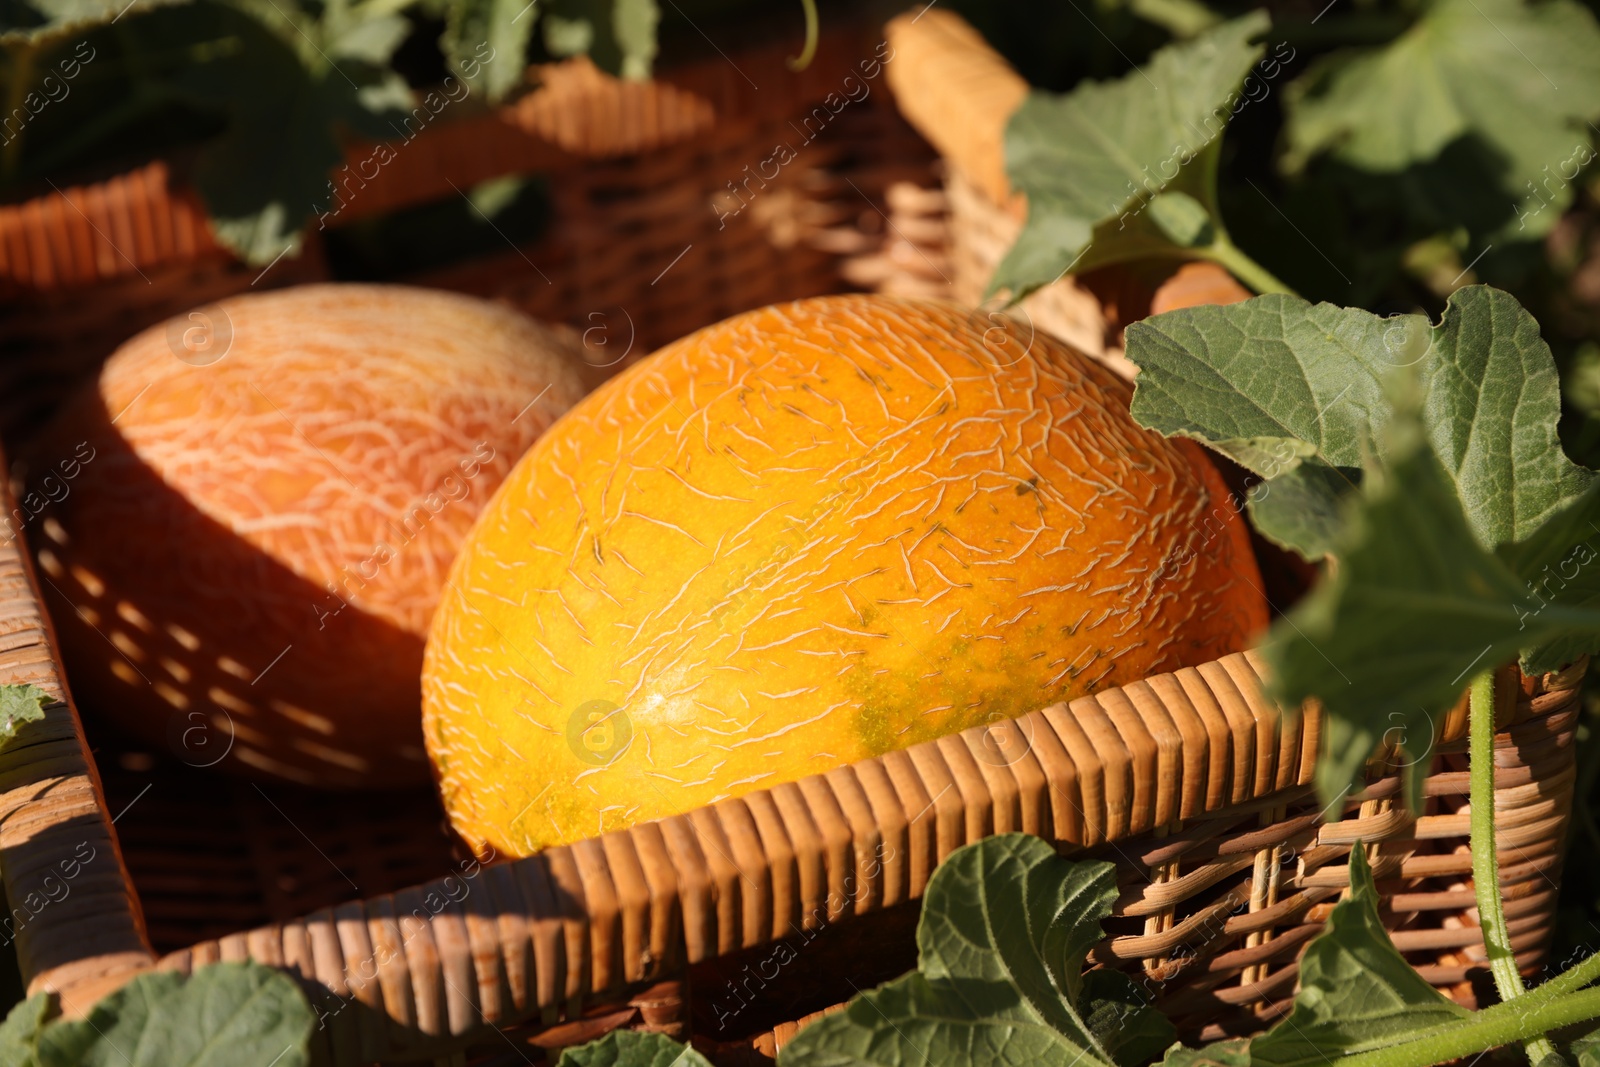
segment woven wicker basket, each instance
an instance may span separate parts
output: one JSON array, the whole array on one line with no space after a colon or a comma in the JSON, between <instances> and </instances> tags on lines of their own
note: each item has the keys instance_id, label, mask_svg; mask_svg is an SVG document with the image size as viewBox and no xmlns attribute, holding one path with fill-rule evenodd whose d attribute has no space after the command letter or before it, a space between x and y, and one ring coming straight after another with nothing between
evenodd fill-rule
<instances>
[{"instance_id":1,"label":"woven wicker basket","mask_svg":"<svg viewBox=\"0 0 1600 1067\"><path fill-rule=\"evenodd\" d=\"M296 973L322 1015L317 1052L328 1063L503 1060L512 1063L628 1025L690 1037L724 1063L765 1061L807 1018L912 965L916 903L939 859L986 834L1020 829L1116 863L1124 891L1093 962L1142 974L1186 1037L1252 1030L1282 1010L1294 990L1298 955L1347 883L1347 853L1357 839L1369 845L1397 944L1433 983L1471 1004L1488 976L1470 883L1464 708L1444 718L1421 813L1401 809L1392 753L1373 760L1370 786L1333 825L1308 788L1320 721L1315 707L1289 718L1262 697L1258 660L1237 655L519 861L479 865L454 847L431 792L330 798L225 780L131 745L71 702L36 575L18 539L0 545L0 682L31 682L64 699L0 753L0 857L18 957L30 990L55 989L71 1014L139 971L253 958ZM763 92L751 95L719 61L670 73L681 121L611 127L558 125L576 107L621 108L619 89L578 70L534 134L496 129L487 147L443 132L438 156L416 152L414 184L384 194L383 209L544 160L560 210L556 230L537 245L427 279L504 297L547 317L584 323L591 309L631 309L638 351L749 305L849 287L844 256L879 252L885 189L927 175L931 156L876 95L843 113L771 190L771 207L719 229L711 198L838 83L877 38L837 34L804 77L781 73L782 46L734 53L738 68L760 72ZM250 277L197 236L186 245L155 236L128 271L86 237L98 275L40 274L38 248L66 263L71 214L39 203L0 211L5 277L6 431L20 434L130 332L185 305L248 287ZM1534 969L1549 938L1573 782L1579 666L1541 679L1499 674L1497 790L1503 889L1519 963ZM120 201L101 188L107 234L180 217L183 198L154 169L124 178ZM315 247L297 271L317 275Z\"/></svg>"}]
</instances>

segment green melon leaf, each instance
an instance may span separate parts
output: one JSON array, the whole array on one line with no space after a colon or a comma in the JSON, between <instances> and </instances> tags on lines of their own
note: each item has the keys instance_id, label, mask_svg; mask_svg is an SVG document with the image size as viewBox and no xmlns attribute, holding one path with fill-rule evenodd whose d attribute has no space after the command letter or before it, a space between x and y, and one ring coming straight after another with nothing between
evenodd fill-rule
<instances>
[{"instance_id":1,"label":"green melon leaf","mask_svg":"<svg viewBox=\"0 0 1600 1067\"><path fill-rule=\"evenodd\" d=\"M1257 529L1280 546L1295 551L1308 560L1318 560L1331 553L1342 525L1344 501L1360 484L1361 472L1352 468L1341 468L1319 463L1301 465L1252 487L1246 498L1246 510Z\"/></svg>"},{"instance_id":2,"label":"green melon leaf","mask_svg":"<svg viewBox=\"0 0 1600 1067\"><path fill-rule=\"evenodd\" d=\"M152 972L141 975L97 1003L84 1020L48 1023L38 1037L39 1067L237 1067L241 1064L305 1067L309 1062L309 1040L318 1020L295 980L280 971L253 962L212 964L201 968L188 978L172 972Z\"/></svg>"},{"instance_id":3,"label":"green melon leaf","mask_svg":"<svg viewBox=\"0 0 1600 1067\"><path fill-rule=\"evenodd\" d=\"M780 1067L910 1067L930 1062L955 1065L1075 1063L1082 1067L1117 1067L1117 1061L1096 1036L1088 1020L1106 1007L1087 997L1082 971L1089 948L1101 937L1101 925L1118 893L1111 863L1064 860L1040 838L1012 833L987 839L953 852L936 871L927 888L918 929L919 970L855 998L845 1010L808 1026L780 1053ZM1165 1021L1141 1011L1131 1014L1129 1024L1170 1037ZM1149 1035L1122 1034L1121 1044L1138 1046ZM1078 1007L1089 999L1087 1018Z\"/></svg>"},{"instance_id":4,"label":"green melon leaf","mask_svg":"<svg viewBox=\"0 0 1600 1067\"><path fill-rule=\"evenodd\" d=\"M1261 477L1247 504L1261 533L1315 561L1327 553L1342 523L1341 501L1359 479L1355 474L1375 447L1374 430L1389 414L1383 379L1396 368L1419 359L1417 350L1426 346L1428 324L1423 316L1382 317L1275 293L1227 306L1200 306L1166 313L1127 327L1126 355L1140 367L1132 409L1136 421L1166 435L1197 438Z\"/></svg>"},{"instance_id":5,"label":"green melon leaf","mask_svg":"<svg viewBox=\"0 0 1600 1067\"><path fill-rule=\"evenodd\" d=\"M1323 932L1308 946L1300 962L1300 988L1291 1014L1249 1045L1250 1067L1321 1067L1341 1056L1392 1046L1432 1027L1469 1020L1473 1014L1443 995L1406 962L1384 929L1378 908L1378 893L1363 848L1358 845L1350 854L1351 894L1336 904Z\"/></svg>"},{"instance_id":6,"label":"green melon leaf","mask_svg":"<svg viewBox=\"0 0 1600 1067\"><path fill-rule=\"evenodd\" d=\"M1600 1067L1600 1029L1596 1029L1572 1040L1568 1047L1573 1061L1580 1067Z\"/></svg>"},{"instance_id":7,"label":"green melon leaf","mask_svg":"<svg viewBox=\"0 0 1600 1067\"><path fill-rule=\"evenodd\" d=\"M1221 1041L1196 1049L1175 1045L1169 1048L1159 1067L1250 1067L1249 1040L1240 1038Z\"/></svg>"},{"instance_id":8,"label":"green melon leaf","mask_svg":"<svg viewBox=\"0 0 1600 1067\"><path fill-rule=\"evenodd\" d=\"M614 0L611 27L611 36L615 42L617 53L614 72L621 77L632 79L649 78L657 49L656 35L660 17L658 6L654 0ZM603 55L598 61L604 66L609 57Z\"/></svg>"},{"instance_id":9,"label":"green melon leaf","mask_svg":"<svg viewBox=\"0 0 1600 1067\"><path fill-rule=\"evenodd\" d=\"M325 53L333 60L348 59L376 66L386 65L410 31L410 23L401 15L384 15L376 17L331 23L327 28Z\"/></svg>"},{"instance_id":10,"label":"green melon leaf","mask_svg":"<svg viewBox=\"0 0 1600 1067\"><path fill-rule=\"evenodd\" d=\"M1118 1067L1140 1067L1159 1057L1176 1039L1176 1029L1152 1004L1149 994L1123 972L1102 968L1086 972L1081 1000L1084 1023L1097 1042L1109 1053Z\"/></svg>"},{"instance_id":11,"label":"green melon leaf","mask_svg":"<svg viewBox=\"0 0 1600 1067\"><path fill-rule=\"evenodd\" d=\"M219 241L247 262L264 266L299 245L303 229L316 213L336 208L340 198L358 198L364 180L342 181L337 192L329 180L346 161L341 139L351 134L398 142L415 133L419 123L406 124L410 91L384 63L399 37L389 16L368 27L358 23L328 27L302 17L279 0L269 25L254 15L219 4L201 3L186 12L186 32L236 41L238 46L173 71L169 90L199 109L222 111L227 121L222 133L201 147L192 175ZM443 101L436 110L419 108L429 122L447 121L447 107L461 105ZM153 22L144 31L159 40L165 23Z\"/></svg>"},{"instance_id":12,"label":"green melon leaf","mask_svg":"<svg viewBox=\"0 0 1600 1067\"><path fill-rule=\"evenodd\" d=\"M52 1009L51 996L47 993L40 993L21 1001L14 1005L0 1027L0 1063L9 1067L38 1067L38 1040Z\"/></svg>"},{"instance_id":13,"label":"green melon leaf","mask_svg":"<svg viewBox=\"0 0 1600 1067\"><path fill-rule=\"evenodd\" d=\"M1532 317L1508 294L1480 285L1457 290L1436 327L1417 315L1391 319L1274 294L1227 306L1178 310L1128 327L1127 354L1141 369L1132 408L1138 422L1167 434L1198 438L1262 477L1248 495L1249 512L1263 534L1313 560L1331 553L1342 561L1338 571L1274 628L1267 649L1275 694L1289 706L1316 695L1329 713L1317 785L1328 800L1358 783L1365 761L1381 742L1397 743L1417 765L1430 754L1437 717L1454 703L1472 675L1521 653L1528 670L1551 670L1600 647L1600 526L1600 478L1565 457L1556 434L1561 402L1557 369ZM1397 414L1390 390L1407 380L1419 392L1414 409Z\"/></svg>"},{"instance_id":14,"label":"green melon leaf","mask_svg":"<svg viewBox=\"0 0 1600 1067\"><path fill-rule=\"evenodd\" d=\"M1158 50L1142 68L1114 81L1084 83L1065 95L1033 91L1010 120L1006 136L1007 170L1014 188L1028 195L1029 213L1025 227L991 279L990 292L1008 288L1017 299L1066 272L1148 255L1171 255L1219 240L1222 233L1215 198L1217 143L1238 99L1237 90L1264 49L1250 42L1269 27L1265 12L1256 12L1211 29L1196 38ZM1171 198L1159 208L1149 204L1158 192Z\"/></svg>"},{"instance_id":15,"label":"green melon leaf","mask_svg":"<svg viewBox=\"0 0 1600 1067\"><path fill-rule=\"evenodd\" d=\"M188 3L192 0L13 0L5 9L7 25L0 33L0 45L9 49L21 47L43 50L101 26L138 14L155 7Z\"/></svg>"},{"instance_id":16,"label":"green melon leaf","mask_svg":"<svg viewBox=\"0 0 1600 1067\"><path fill-rule=\"evenodd\" d=\"M1556 432L1561 410L1559 374L1536 321L1510 294L1485 286L1470 286L1454 293L1439 326L1433 329L1425 368L1428 378L1425 418L1430 441L1449 472L1479 543L1489 548L1528 537L1595 482L1596 474L1567 459Z\"/></svg>"},{"instance_id":17,"label":"green melon leaf","mask_svg":"<svg viewBox=\"0 0 1600 1067\"><path fill-rule=\"evenodd\" d=\"M1560 411L1560 377L1534 319L1509 294L1484 286L1468 286L1453 293L1439 326L1420 316L1385 317L1281 295L1262 296L1233 305L1187 308L1133 324L1127 330L1127 355L1141 370L1132 407L1136 420L1164 434L1196 437L1272 483L1303 465L1310 468L1274 502L1275 485L1253 512L1266 536L1318 559L1338 526L1338 503L1353 485L1348 473L1383 450L1376 432L1392 414L1384 382L1411 366L1419 369L1427 390L1423 421L1479 543L1488 549L1525 538L1593 483L1596 475L1567 459L1555 433Z\"/></svg>"},{"instance_id":18,"label":"green melon leaf","mask_svg":"<svg viewBox=\"0 0 1600 1067\"><path fill-rule=\"evenodd\" d=\"M1536 617L1547 605L1600 609L1600 567L1595 564L1600 555L1600 481L1595 482L1524 541L1500 546L1496 554L1526 585L1523 620ZM1531 674L1556 670L1585 654L1600 652L1600 642L1582 633L1568 633L1540 645L1525 646L1522 667Z\"/></svg>"},{"instance_id":19,"label":"green melon leaf","mask_svg":"<svg viewBox=\"0 0 1600 1067\"><path fill-rule=\"evenodd\" d=\"M617 1030L584 1045L563 1050L556 1067L712 1067L710 1061L690 1047L659 1034L625 1030Z\"/></svg>"},{"instance_id":20,"label":"green melon leaf","mask_svg":"<svg viewBox=\"0 0 1600 1067\"><path fill-rule=\"evenodd\" d=\"M1312 458L1326 466L1359 468L1373 444L1373 426L1389 414L1382 381L1389 372L1417 358L1412 352L1428 325L1421 315L1386 319L1361 310L1307 302L1292 296L1272 294L1225 306L1207 305L1167 312L1127 327L1127 353L1140 368L1132 410L1139 423L1166 434L1191 437L1209 444L1264 477L1275 477Z\"/></svg>"},{"instance_id":21,"label":"green melon leaf","mask_svg":"<svg viewBox=\"0 0 1600 1067\"><path fill-rule=\"evenodd\" d=\"M23 724L42 720L45 714L44 707L53 701L45 691L31 684L17 685L0 685L0 746L11 741Z\"/></svg>"},{"instance_id":22,"label":"green melon leaf","mask_svg":"<svg viewBox=\"0 0 1600 1067\"><path fill-rule=\"evenodd\" d=\"M1600 610L1561 606L1531 612L1525 583L1476 539L1449 478L1414 411L1399 411L1388 428L1387 464L1370 471L1334 545L1340 567L1272 628L1265 648L1274 695L1288 707L1316 695L1326 708L1325 752L1316 765L1317 786L1329 803L1360 784L1365 759L1382 743L1397 745L1407 754L1408 803L1419 811L1421 774L1431 752L1437 725L1475 674L1509 660L1523 648L1576 634L1600 638Z\"/></svg>"},{"instance_id":23,"label":"green melon leaf","mask_svg":"<svg viewBox=\"0 0 1600 1067\"><path fill-rule=\"evenodd\" d=\"M1572 198L1569 173L1547 186L1544 182L1590 143L1586 123L1600 118L1600 31L1592 14L1573 0L1433 0L1413 27L1385 47L1330 56L1288 88L1285 168L1294 172L1321 153L1367 172L1396 173L1434 161L1451 143L1468 138L1490 153L1501 196L1538 207L1554 196L1549 210L1527 211L1527 222L1505 230L1529 240L1546 234ZM1462 182L1462 174L1440 171L1432 180Z\"/></svg>"}]
</instances>

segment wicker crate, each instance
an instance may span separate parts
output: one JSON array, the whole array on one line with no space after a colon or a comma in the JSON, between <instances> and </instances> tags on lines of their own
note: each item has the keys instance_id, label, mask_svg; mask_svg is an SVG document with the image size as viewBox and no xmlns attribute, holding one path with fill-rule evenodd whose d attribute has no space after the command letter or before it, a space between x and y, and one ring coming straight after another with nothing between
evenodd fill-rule
<instances>
[{"instance_id":1,"label":"wicker crate","mask_svg":"<svg viewBox=\"0 0 1600 1067\"><path fill-rule=\"evenodd\" d=\"M1144 975L1187 1038L1248 1031L1281 1013L1293 992L1299 954L1347 883L1347 854L1357 839L1368 844L1397 945L1438 987L1471 1004L1488 979L1470 882L1464 707L1444 718L1420 813L1401 808L1393 752L1374 759L1368 787L1333 824L1308 787L1320 729L1316 708L1288 717L1265 700L1252 653L1223 659L515 862L479 864L455 847L431 791L340 797L225 780L125 742L69 697L38 576L17 539L0 546L0 682L31 682L64 699L0 753L0 856L19 959L30 990L55 989L70 1014L138 971L253 958L297 973L324 1018L316 1036L327 1063L527 1058L628 1025L692 1038L725 1063L765 1061L809 1017L910 966L917 901L939 859L986 834L1018 829L1117 864L1124 891L1093 962ZM592 310L633 308L636 352L750 305L852 287L863 253L892 258L905 212L879 210L894 182L926 178L933 154L902 127L880 92L842 113L753 209L720 228L712 198L829 92L878 37L839 31L804 76L782 74L783 45L735 52L738 68L762 71L762 93L751 94L719 60L669 73L656 89L621 89L580 70L528 97L483 137L441 131L436 154L413 145L413 174L370 202L382 211L507 171L550 169L558 224L540 244L441 272L428 281L501 297L581 327ZM8 434L20 434L129 333L182 307L250 286L251 277L192 231L163 173L147 169L93 193L108 233L144 234L124 267L47 202L0 210ZM1536 968L1549 938L1571 798L1580 666L1538 679L1499 673L1496 777L1503 884L1515 950L1524 969ZM655 119L563 127L561 117L580 107ZM294 271L322 272L314 248ZM704 256L662 276L676 254ZM928 242L944 223L924 210ZM795 958L773 972L780 945Z\"/></svg>"}]
</instances>

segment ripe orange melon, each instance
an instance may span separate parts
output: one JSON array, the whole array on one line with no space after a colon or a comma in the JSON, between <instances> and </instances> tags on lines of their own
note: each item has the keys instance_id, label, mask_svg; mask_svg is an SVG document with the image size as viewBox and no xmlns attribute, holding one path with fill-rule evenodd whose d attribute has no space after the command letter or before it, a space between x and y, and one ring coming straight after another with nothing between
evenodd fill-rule
<instances>
[{"instance_id":1,"label":"ripe orange melon","mask_svg":"<svg viewBox=\"0 0 1600 1067\"><path fill-rule=\"evenodd\" d=\"M518 464L468 535L430 633L424 670L424 734L454 826L475 849L516 855L676 812L1241 649L1267 622L1246 530L1222 481L1195 445L1141 430L1128 415L1129 386L1083 355L1009 321L930 301L841 295L747 312L674 343L602 386L555 425Z\"/></svg>"},{"instance_id":2,"label":"ripe orange melon","mask_svg":"<svg viewBox=\"0 0 1600 1067\"><path fill-rule=\"evenodd\" d=\"M507 308L458 295L397 286L318 285L234 298L146 331L124 344L27 453L29 490L17 515L29 529L76 695L147 742L195 765L220 765L260 777L339 787L395 785L429 778L420 729L420 674L424 635L450 563L478 511L535 437L581 395L573 342Z\"/></svg>"}]
</instances>

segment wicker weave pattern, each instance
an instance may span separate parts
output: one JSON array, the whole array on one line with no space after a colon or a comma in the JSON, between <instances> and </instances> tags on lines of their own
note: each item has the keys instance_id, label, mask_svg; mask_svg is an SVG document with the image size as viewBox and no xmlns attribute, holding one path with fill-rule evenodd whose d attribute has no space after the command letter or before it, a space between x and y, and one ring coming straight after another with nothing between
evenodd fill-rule
<instances>
[{"instance_id":1,"label":"wicker weave pattern","mask_svg":"<svg viewBox=\"0 0 1600 1067\"><path fill-rule=\"evenodd\" d=\"M543 72L546 84L513 105L461 121L431 123L416 134L429 140L421 150L402 140L387 149L393 165L367 172L374 146L362 143L349 149L346 165L332 174L344 197L354 182L361 193L343 219L373 215L441 196L503 174L570 167L583 159L646 151L690 137L710 126L713 116L708 101L661 82L619 82L582 60L553 65ZM106 181L65 190L0 209L0 282L47 290L149 271L164 264L227 256L216 242L203 206L194 191L174 181L167 162L157 161Z\"/></svg>"},{"instance_id":2,"label":"wicker weave pattern","mask_svg":"<svg viewBox=\"0 0 1600 1067\"><path fill-rule=\"evenodd\" d=\"M1442 771L1427 779L1428 809L1416 817L1396 806L1398 776L1379 777L1343 822L1327 825L1308 788L1320 716L1285 717L1263 697L1255 655L1244 653L694 811L507 864L466 866L458 877L201 945L165 958L160 966L184 970L214 960L252 958L288 967L331 993L327 1033L342 1062L421 1053L489 1023L578 1016L585 998L624 999L625 990L681 974L688 965L919 898L936 863L954 849L989 834L1020 830L1055 840L1068 854L1091 850L1118 862L1124 887L1113 935L1095 951L1096 962L1147 973L1180 1025L1212 1037L1228 1028L1218 1013L1268 1014L1293 988L1298 950L1315 933L1348 877L1344 858L1356 840L1376 845L1375 874L1397 885L1389 898L1401 950L1427 953L1421 973L1447 989L1468 978L1480 932L1460 918L1472 906L1464 813L1463 715L1454 713L1442 727ZM1519 957L1531 966L1548 935L1558 849L1567 824L1578 672L1568 672L1507 707L1498 749L1500 834L1507 908Z\"/></svg>"},{"instance_id":3,"label":"wicker weave pattern","mask_svg":"<svg viewBox=\"0 0 1600 1067\"><path fill-rule=\"evenodd\" d=\"M136 898L132 894L99 780L74 709L64 701L47 708L44 720L21 727L15 740L0 750L0 865L11 914L0 925L7 940L14 939L20 968L31 990L81 988L91 995L109 982L152 963ZM9 521L0 537L0 677L8 684L35 684L58 700L69 699L57 662L54 639L41 609L30 562ZM14 504L8 492L0 491L0 503L10 515Z\"/></svg>"},{"instance_id":4,"label":"wicker weave pattern","mask_svg":"<svg viewBox=\"0 0 1600 1067\"><path fill-rule=\"evenodd\" d=\"M175 261L192 261L222 255L195 193L168 191L168 165L158 161L101 183L67 189L59 193L0 208L0 281L47 290L121 276Z\"/></svg>"}]
</instances>

